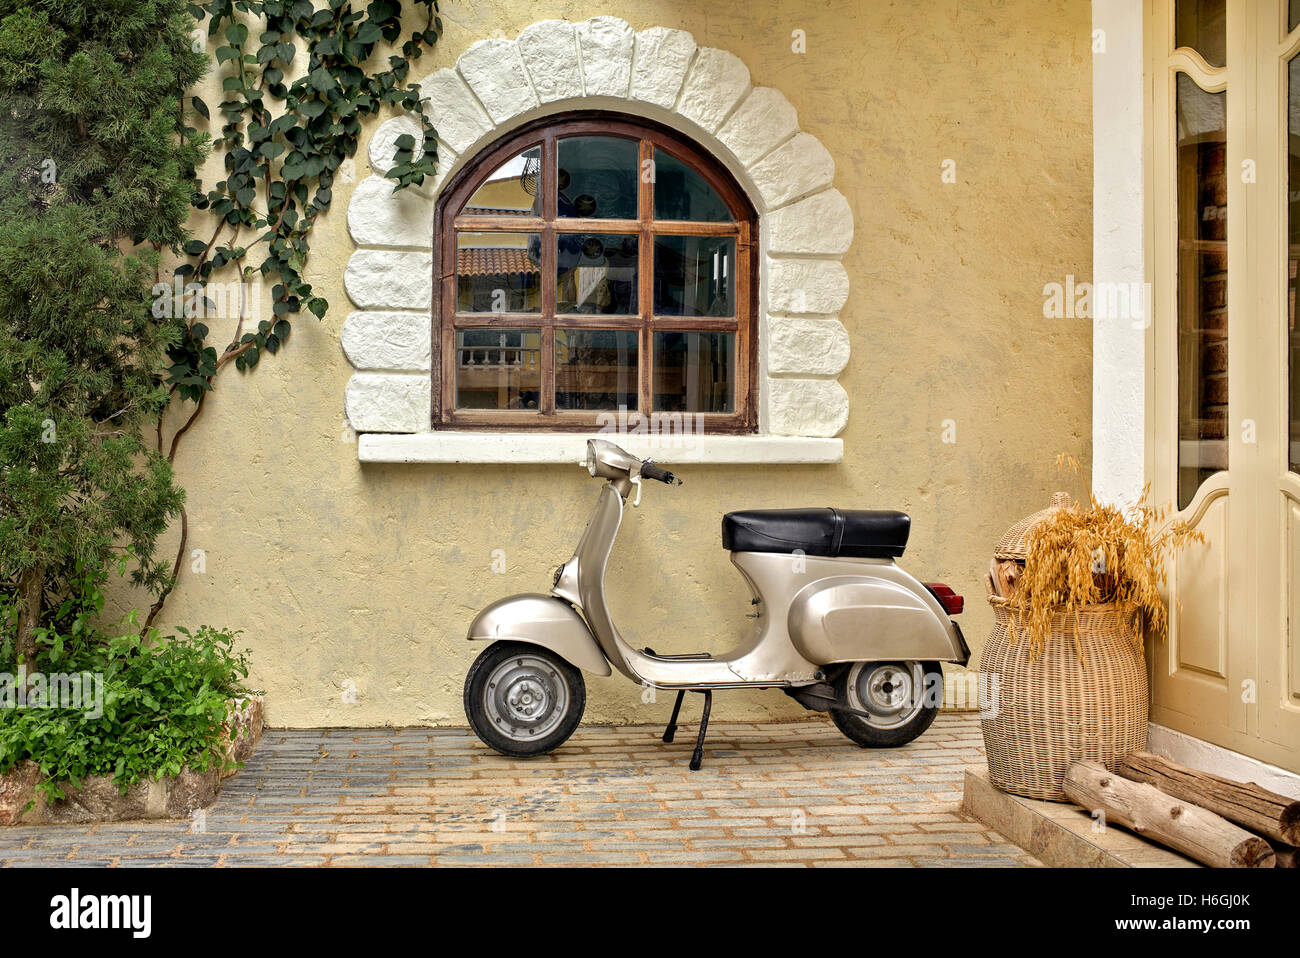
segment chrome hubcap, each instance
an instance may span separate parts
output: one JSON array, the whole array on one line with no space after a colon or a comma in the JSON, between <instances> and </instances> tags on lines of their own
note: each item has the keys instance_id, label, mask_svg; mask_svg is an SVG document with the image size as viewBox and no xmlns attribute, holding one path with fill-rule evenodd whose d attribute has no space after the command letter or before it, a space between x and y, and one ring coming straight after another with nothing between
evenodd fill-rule
<instances>
[{"instance_id":1,"label":"chrome hubcap","mask_svg":"<svg viewBox=\"0 0 1300 958\"><path fill-rule=\"evenodd\" d=\"M496 731L515 741L532 741L546 736L558 726L568 708L569 690L563 676L552 664L542 657L526 654L513 657L497 666L488 678L484 694L485 713Z\"/></svg>"},{"instance_id":2,"label":"chrome hubcap","mask_svg":"<svg viewBox=\"0 0 1300 958\"><path fill-rule=\"evenodd\" d=\"M862 718L875 728L894 728L904 724L914 717L923 705L924 671L920 663L858 663L853 666L849 679L850 705L867 713L871 716Z\"/></svg>"}]
</instances>

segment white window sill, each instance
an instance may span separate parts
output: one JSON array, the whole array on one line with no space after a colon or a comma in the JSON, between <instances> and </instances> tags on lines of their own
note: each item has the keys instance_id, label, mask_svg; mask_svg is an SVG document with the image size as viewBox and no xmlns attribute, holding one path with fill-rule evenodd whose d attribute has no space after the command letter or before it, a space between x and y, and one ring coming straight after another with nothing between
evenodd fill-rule
<instances>
[{"instance_id":1,"label":"white window sill","mask_svg":"<svg viewBox=\"0 0 1300 958\"><path fill-rule=\"evenodd\" d=\"M594 433L508 433L437 431L413 434L366 433L358 436L358 459L362 462L401 463L467 463L576 464L585 457L585 440L594 437L607 438L638 457L650 457L665 464L829 464L843 461L842 439L762 435L727 436L719 435L657 437Z\"/></svg>"}]
</instances>

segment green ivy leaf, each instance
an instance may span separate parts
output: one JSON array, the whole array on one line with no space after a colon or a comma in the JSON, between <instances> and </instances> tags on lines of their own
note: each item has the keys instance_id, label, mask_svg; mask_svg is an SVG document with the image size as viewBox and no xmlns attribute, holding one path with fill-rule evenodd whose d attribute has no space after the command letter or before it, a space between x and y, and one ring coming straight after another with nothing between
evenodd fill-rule
<instances>
[{"instance_id":1,"label":"green ivy leaf","mask_svg":"<svg viewBox=\"0 0 1300 958\"><path fill-rule=\"evenodd\" d=\"M329 70L324 67L319 67L311 71L308 77L308 82L312 89L322 92L327 92L335 88L337 85Z\"/></svg>"}]
</instances>

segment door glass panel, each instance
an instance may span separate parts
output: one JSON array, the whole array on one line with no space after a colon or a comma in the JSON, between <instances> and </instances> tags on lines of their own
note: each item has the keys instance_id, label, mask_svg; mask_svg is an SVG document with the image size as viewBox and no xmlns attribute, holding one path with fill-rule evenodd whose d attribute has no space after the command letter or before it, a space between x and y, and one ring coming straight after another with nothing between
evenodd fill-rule
<instances>
[{"instance_id":1,"label":"door glass panel","mask_svg":"<svg viewBox=\"0 0 1300 958\"><path fill-rule=\"evenodd\" d=\"M558 216L566 217L636 219L638 210L638 166L639 142L631 139L595 136L581 136L562 139L558 141Z\"/></svg>"},{"instance_id":2,"label":"door glass panel","mask_svg":"<svg viewBox=\"0 0 1300 958\"><path fill-rule=\"evenodd\" d=\"M462 312L538 312L540 308L540 233L482 232L457 232L457 311Z\"/></svg>"},{"instance_id":3,"label":"door glass panel","mask_svg":"<svg viewBox=\"0 0 1300 958\"><path fill-rule=\"evenodd\" d=\"M493 329L457 330L455 366L456 407L460 409L537 410L540 391L540 329Z\"/></svg>"},{"instance_id":4,"label":"door glass panel","mask_svg":"<svg viewBox=\"0 0 1300 958\"><path fill-rule=\"evenodd\" d=\"M1287 288L1286 318L1288 363L1288 409L1287 460L1290 471L1300 473L1300 370L1300 334L1296 323L1297 270L1300 265L1300 57L1295 57L1288 63L1288 192L1287 201L1288 219ZM1293 27L1300 1L1293 0L1291 10Z\"/></svg>"},{"instance_id":5,"label":"door glass panel","mask_svg":"<svg viewBox=\"0 0 1300 958\"><path fill-rule=\"evenodd\" d=\"M700 173L667 152L656 150L654 176L654 215L656 219L708 222L732 222L733 218L726 204Z\"/></svg>"},{"instance_id":6,"label":"door glass panel","mask_svg":"<svg viewBox=\"0 0 1300 958\"><path fill-rule=\"evenodd\" d=\"M658 332L654 332L654 411L677 412L728 413L734 409L734 334L725 332Z\"/></svg>"},{"instance_id":7,"label":"door glass panel","mask_svg":"<svg viewBox=\"0 0 1300 958\"><path fill-rule=\"evenodd\" d=\"M524 151L501 165L478 187L462 209L461 215L486 216L541 216L540 186L541 182L541 149L539 145Z\"/></svg>"},{"instance_id":8,"label":"door glass panel","mask_svg":"<svg viewBox=\"0 0 1300 958\"><path fill-rule=\"evenodd\" d=\"M561 233L556 236L557 262L556 311L560 313L623 315L636 315L638 308L638 236L576 233Z\"/></svg>"},{"instance_id":9,"label":"door glass panel","mask_svg":"<svg viewBox=\"0 0 1300 958\"><path fill-rule=\"evenodd\" d=\"M636 409L638 392L638 333L634 330L575 330L557 329L555 333L555 403L557 410L615 410L621 407Z\"/></svg>"},{"instance_id":10,"label":"door glass panel","mask_svg":"<svg viewBox=\"0 0 1300 958\"><path fill-rule=\"evenodd\" d=\"M1288 31L1294 30L1300 23L1300 0L1289 0L1288 23Z\"/></svg>"},{"instance_id":11,"label":"door glass panel","mask_svg":"<svg viewBox=\"0 0 1300 958\"><path fill-rule=\"evenodd\" d=\"M1226 33L1225 0L1178 0L1175 6L1175 44L1179 47L1189 47L1197 51L1210 66L1221 67L1225 65Z\"/></svg>"},{"instance_id":12,"label":"door glass panel","mask_svg":"<svg viewBox=\"0 0 1300 958\"><path fill-rule=\"evenodd\" d=\"M735 314L734 282L736 265L734 237L698 237L656 236L654 240L654 313L663 316L700 316L729 317Z\"/></svg>"},{"instance_id":13,"label":"door glass panel","mask_svg":"<svg viewBox=\"0 0 1300 958\"><path fill-rule=\"evenodd\" d=\"M1228 467L1227 254L1226 93L1205 93L1185 74L1177 76L1178 358L1178 506L1185 509L1206 477Z\"/></svg>"}]
</instances>

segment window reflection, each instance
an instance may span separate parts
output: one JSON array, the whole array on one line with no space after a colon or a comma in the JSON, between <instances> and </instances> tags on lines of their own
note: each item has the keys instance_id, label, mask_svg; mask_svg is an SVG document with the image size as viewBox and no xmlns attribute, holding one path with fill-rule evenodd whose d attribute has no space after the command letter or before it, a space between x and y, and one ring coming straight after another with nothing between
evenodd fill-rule
<instances>
[{"instance_id":1,"label":"window reflection","mask_svg":"<svg viewBox=\"0 0 1300 958\"><path fill-rule=\"evenodd\" d=\"M555 403L558 410L616 410L622 407L632 410L637 409L638 387L638 333L631 330L581 330L557 329L555 333L555 370L556 384Z\"/></svg>"},{"instance_id":2,"label":"window reflection","mask_svg":"<svg viewBox=\"0 0 1300 958\"><path fill-rule=\"evenodd\" d=\"M562 217L637 219L639 142L629 139L595 136L580 136L561 139L558 143L558 215Z\"/></svg>"},{"instance_id":3,"label":"window reflection","mask_svg":"<svg viewBox=\"0 0 1300 958\"><path fill-rule=\"evenodd\" d=\"M658 332L654 332L654 407L656 411L679 412L727 413L733 411L734 391L734 334L718 332Z\"/></svg>"},{"instance_id":4,"label":"window reflection","mask_svg":"<svg viewBox=\"0 0 1300 958\"><path fill-rule=\"evenodd\" d=\"M562 313L621 315L635 315L638 310L638 237L631 235L582 234L562 233L557 235L557 266L556 311Z\"/></svg>"},{"instance_id":5,"label":"window reflection","mask_svg":"<svg viewBox=\"0 0 1300 958\"><path fill-rule=\"evenodd\" d=\"M654 176L654 214L657 219L709 222L731 222L733 218L725 202L699 172L663 150L656 150Z\"/></svg>"},{"instance_id":6,"label":"window reflection","mask_svg":"<svg viewBox=\"0 0 1300 958\"><path fill-rule=\"evenodd\" d=\"M524 151L501 165L478 187L462 209L462 214L468 216L541 216L541 147L537 146Z\"/></svg>"},{"instance_id":7,"label":"window reflection","mask_svg":"<svg viewBox=\"0 0 1300 958\"><path fill-rule=\"evenodd\" d=\"M1287 460L1290 471L1300 473L1300 335L1296 320L1297 270L1300 265L1300 57L1292 59L1288 65L1288 193L1287 200L1288 222L1288 269L1286 315L1288 370L1288 407ZM1295 25L1300 2L1292 2L1292 24Z\"/></svg>"},{"instance_id":8,"label":"window reflection","mask_svg":"<svg viewBox=\"0 0 1300 958\"><path fill-rule=\"evenodd\" d=\"M1178 366L1178 508L1186 508L1205 479L1228 466L1228 385L1226 93L1207 93L1183 73L1177 79Z\"/></svg>"},{"instance_id":9,"label":"window reflection","mask_svg":"<svg viewBox=\"0 0 1300 958\"><path fill-rule=\"evenodd\" d=\"M463 409L537 410L540 393L540 329L498 329L459 330L456 334L455 382L456 406Z\"/></svg>"},{"instance_id":10,"label":"window reflection","mask_svg":"<svg viewBox=\"0 0 1300 958\"><path fill-rule=\"evenodd\" d=\"M735 240L731 237L699 237L657 236L654 241L654 310L656 315L729 317L735 314Z\"/></svg>"},{"instance_id":11,"label":"window reflection","mask_svg":"<svg viewBox=\"0 0 1300 958\"><path fill-rule=\"evenodd\" d=\"M1175 44L1179 47L1189 47L1197 51L1210 66L1221 67L1226 64L1226 0L1177 0L1175 7Z\"/></svg>"},{"instance_id":12,"label":"window reflection","mask_svg":"<svg viewBox=\"0 0 1300 958\"><path fill-rule=\"evenodd\" d=\"M541 304L540 233L480 232L463 232L457 232L457 312L539 312Z\"/></svg>"}]
</instances>

